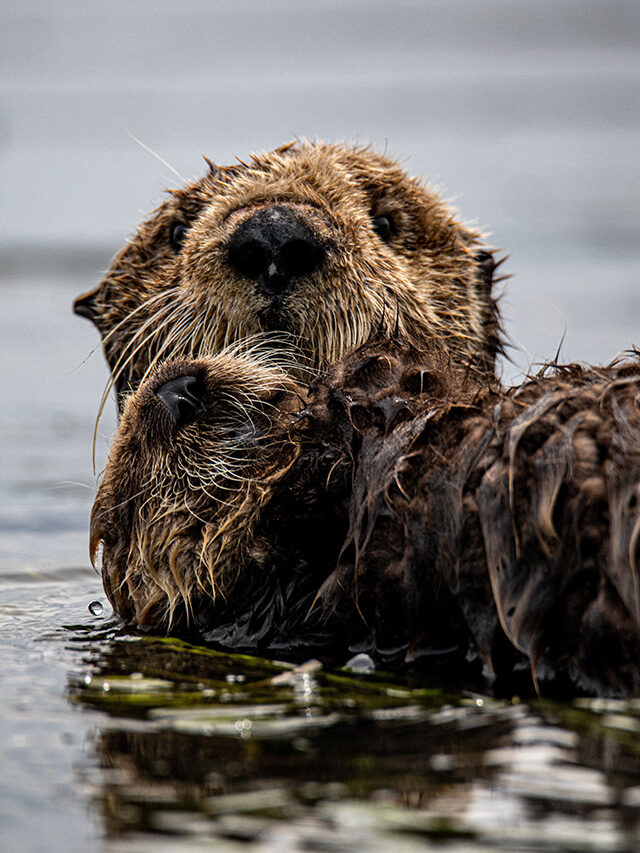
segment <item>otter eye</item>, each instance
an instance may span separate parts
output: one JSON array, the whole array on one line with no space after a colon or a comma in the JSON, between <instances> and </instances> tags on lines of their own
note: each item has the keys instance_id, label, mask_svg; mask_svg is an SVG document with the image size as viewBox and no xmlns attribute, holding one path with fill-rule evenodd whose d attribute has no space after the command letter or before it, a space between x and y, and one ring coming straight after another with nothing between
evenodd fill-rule
<instances>
[{"instance_id":1,"label":"otter eye","mask_svg":"<svg viewBox=\"0 0 640 853\"><path fill-rule=\"evenodd\" d=\"M179 251L182 247L188 228L184 223L177 221L172 224L170 234L170 241L171 245L175 251Z\"/></svg>"},{"instance_id":2,"label":"otter eye","mask_svg":"<svg viewBox=\"0 0 640 853\"><path fill-rule=\"evenodd\" d=\"M391 241L394 233L393 221L388 215L380 215L373 218L372 223L374 230L383 242L388 243Z\"/></svg>"}]
</instances>

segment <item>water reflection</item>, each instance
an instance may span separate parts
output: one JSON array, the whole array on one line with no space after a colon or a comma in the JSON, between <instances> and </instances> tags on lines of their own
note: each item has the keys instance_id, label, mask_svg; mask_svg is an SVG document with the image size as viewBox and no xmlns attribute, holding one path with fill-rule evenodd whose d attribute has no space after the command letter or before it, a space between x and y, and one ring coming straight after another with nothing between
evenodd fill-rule
<instances>
[{"instance_id":1,"label":"water reflection","mask_svg":"<svg viewBox=\"0 0 640 853\"><path fill-rule=\"evenodd\" d=\"M71 702L106 712L109 720L96 733L94 746L99 766L96 803L109 838L151 842L159 836L215 840L263 849L384 850L417 850L446 839L456 840L455 849L562 850L633 850L640 817L640 702L510 703L473 695L450 694L382 676L325 671L314 661L297 668L245 657L228 655L174 640L120 636L102 644L98 654L93 640L87 670L69 678L68 693Z\"/></svg>"}]
</instances>

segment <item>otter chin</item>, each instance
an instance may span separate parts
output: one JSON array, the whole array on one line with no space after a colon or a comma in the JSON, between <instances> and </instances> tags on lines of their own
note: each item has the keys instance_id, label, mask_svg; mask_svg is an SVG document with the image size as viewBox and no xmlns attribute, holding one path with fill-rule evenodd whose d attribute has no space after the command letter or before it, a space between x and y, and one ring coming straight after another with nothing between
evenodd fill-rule
<instances>
[{"instance_id":1,"label":"otter chin","mask_svg":"<svg viewBox=\"0 0 640 853\"><path fill-rule=\"evenodd\" d=\"M640 692L640 597L636 580L640 518L639 362L637 357L600 368L554 366L517 388L479 387L452 364L445 347L426 352L401 343L382 341L358 349L316 380L304 400L285 371L233 356L178 361L159 367L128 401L92 514L92 549L103 543L103 578L110 601L126 621L149 629L187 631L231 648L300 656L313 650L341 657L363 649L388 665L418 666L446 683L507 693L630 695Z\"/></svg>"},{"instance_id":2,"label":"otter chin","mask_svg":"<svg viewBox=\"0 0 640 853\"><path fill-rule=\"evenodd\" d=\"M285 334L315 374L376 334L398 335L420 347L435 339L481 378L491 376L500 342L499 316L492 289L496 264L477 230L463 224L435 191L409 175L392 159L361 147L300 142L225 167L212 165L205 177L172 192L140 227L118 255L98 288L74 301L74 312L93 321L100 333L121 410L125 400L159 360L214 355L229 345L256 335Z\"/></svg>"}]
</instances>

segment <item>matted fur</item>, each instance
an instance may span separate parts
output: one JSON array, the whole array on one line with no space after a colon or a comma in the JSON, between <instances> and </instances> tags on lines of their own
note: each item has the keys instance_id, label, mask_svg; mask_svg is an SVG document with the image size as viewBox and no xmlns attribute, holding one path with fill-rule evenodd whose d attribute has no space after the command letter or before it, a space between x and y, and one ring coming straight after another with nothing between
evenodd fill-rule
<instances>
[{"instance_id":1,"label":"matted fur","mask_svg":"<svg viewBox=\"0 0 640 853\"><path fill-rule=\"evenodd\" d=\"M173 361L159 366L151 380L127 400L92 513L90 549L93 561L100 541L105 549L103 578L108 596L121 616L142 626L188 623L204 602L213 602L219 594L224 594L244 559L244 547L249 548L253 523L260 513L262 492L266 497L274 482L283 477L297 450L290 442L270 439L276 423L288 418L287 411L300 407L299 391L284 369L262 363L254 357L223 354L208 360ZM198 420L179 429L154 390L187 371L196 378L207 411ZM259 486L249 477L258 456L262 481Z\"/></svg>"},{"instance_id":2,"label":"matted fur","mask_svg":"<svg viewBox=\"0 0 640 853\"><path fill-rule=\"evenodd\" d=\"M498 691L527 691L535 683L542 692L626 695L640 692L638 542L640 527L640 363L636 357L603 368L551 367L517 389L479 388L441 351L428 354L394 342L369 345L334 365L313 387L304 409L282 373L255 366L256 391L244 384L253 369L228 357L163 366L128 403L93 513L93 546L104 541L104 586L117 611L130 622L167 629L174 622L227 645L269 652L294 644L366 649L388 662L440 663L440 678L472 686L481 676ZM207 413L176 430L152 390L181 371L205 376ZM230 454L224 431L230 405L236 430L252 423L252 438ZM274 407L265 421L264 403Z\"/></svg>"},{"instance_id":3,"label":"matted fur","mask_svg":"<svg viewBox=\"0 0 640 853\"><path fill-rule=\"evenodd\" d=\"M491 374L500 344L499 318L491 287L495 263L481 245L482 234L463 224L435 191L408 175L394 160L364 147L303 142L258 155L230 167L212 166L203 178L171 192L166 200L138 229L95 290L75 301L75 310L97 324L120 404L159 360L215 354L229 344L263 332L286 333L315 373L370 339L375 330L384 335L398 334L418 347L437 339L450 351L455 361L468 364L483 378ZM236 229L262 208L273 204L286 205L299 216L327 250L321 267L302 277L275 304L254 281L235 271L228 261L228 245ZM372 220L382 215L389 217L393 227L388 243L378 236ZM187 227L182 246L172 247L171 232L177 222Z\"/></svg>"}]
</instances>

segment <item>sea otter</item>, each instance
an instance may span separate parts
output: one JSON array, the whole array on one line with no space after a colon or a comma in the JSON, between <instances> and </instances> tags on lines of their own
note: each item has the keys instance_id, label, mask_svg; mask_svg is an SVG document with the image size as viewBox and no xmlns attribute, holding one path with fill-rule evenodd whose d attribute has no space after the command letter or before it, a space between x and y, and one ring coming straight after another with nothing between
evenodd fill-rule
<instances>
[{"instance_id":1,"label":"sea otter","mask_svg":"<svg viewBox=\"0 0 640 853\"><path fill-rule=\"evenodd\" d=\"M418 347L435 338L483 379L492 374L501 339L498 311L492 288L496 263L478 231L461 223L437 193L406 173L395 161L365 147L303 142L251 157L230 167L211 166L203 178L172 192L119 253L97 289L75 300L74 312L92 320L99 330L121 410L125 398L160 360L215 354L228 344L265 333L296 348L313 374L365 342L375 333L398 334Z\"/></svg>"},{"instance_id":2,"label":"sea otter","mask_svg":"<svg viewBox=\"0 0 640 853\"><path fill-rule=\"evenodd\" d=\"M307 453L300 467L301 445L288 431L298 421L304 400L290 373L255 355L225 353L209 358L164 362L127 401L92 512L91 555L103 544L103 585L117 613L129 623L145 628L204 634L238 650L292 653L345 647L344 637L337 638L335 620L306 618L314 598L346 535L347 465L335 449L320 454L318 466ZM272 500L281 483L290 506ZM329 458L337 464L328 481L326 475ZM317 542L312 554L305 553L312 541ZM317 538L322 525L327 536Z\"/></svg>"},{"instance_id":3,"label":"sea otter","mask_svg":"<svg viewBox=\"0 0 640 853\"><path fill-rule=\"evenodd\" d=\"M390 666L405 662L435 672L450 683L521 694L533 685L545 695L628 695L640 692L640 597L637 568L640 521L640 361L636 355L603 368L551 367L518 388L479 387L438 342L429 351L390 340L356 349L314 382L306 401L284 371L226 355L162 364L128 401L92 514L92 552L102 542L104 587L117 612L128 622L149 628L193 631L223 645L266 653L326 651L339 657L363 649Z\"/></svg>"}]
</instances>

